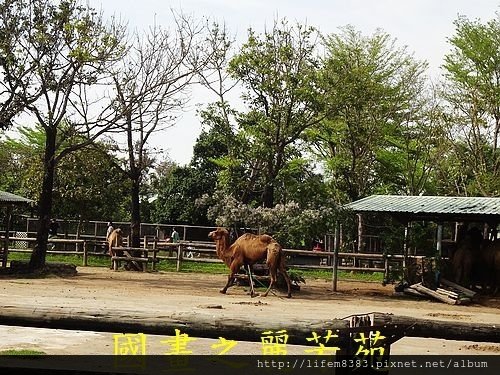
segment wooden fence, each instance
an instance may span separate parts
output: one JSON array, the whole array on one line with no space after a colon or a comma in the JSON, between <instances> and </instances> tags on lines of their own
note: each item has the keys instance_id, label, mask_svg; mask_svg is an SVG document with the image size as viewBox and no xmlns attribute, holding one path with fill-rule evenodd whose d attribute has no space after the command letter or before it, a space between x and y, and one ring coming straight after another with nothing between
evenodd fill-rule
<instances>
[{"instance_id":1,"label":"wooden fence","mask_svg":"<svg viewBox=\"0 0 500 375\"><path fill-rule=\"evenodd\" d=\"M337 270L372 272L382 272L387 276L391 266L405 262L404 255L399 255L365 253L338 252L316 251L289 249L282 249L287 258L287 265L297 269L334 270L333 264L337 264ZM141 241L141 248L133 248L128 246L128 240L124 250L131 252L142 252L141 257L149 258L145 263L152 263L151 269L155 270L155 264L163 260L172 260L176 262L176 270L181 271L183 262L220 263L223 262L217 258L214 243L199 241L182 241L175 243L160 241L145 236ZM109 257L108 251L104 241L97 241L93 239L48 239L49 248L47 254L72 255L82 256L82 266L88 266L88 256L98 256ZM16 242L25 242L29 244L36 242L36 238L8 237L9 252L17 252L32 253L32 248L20 249L15 247ZM51 245L59 246L64 245L64 250L50 249ZM367 261L365 266L359 266L359 260ZM144 252L144 249L152 249L151 254ZM412 258L423 258L420 256L412 256ZM5 244L6 238L1 239ZM126 259L118 259L122 262ZM100 252L95 250L101 248Z\"/></svg>"}]
</instances>

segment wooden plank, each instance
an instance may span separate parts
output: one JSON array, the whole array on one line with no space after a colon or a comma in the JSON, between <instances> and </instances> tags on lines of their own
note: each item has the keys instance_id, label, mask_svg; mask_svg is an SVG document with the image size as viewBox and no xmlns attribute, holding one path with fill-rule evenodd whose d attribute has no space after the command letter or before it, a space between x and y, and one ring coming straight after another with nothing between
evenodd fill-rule
<instances>
[{"instance_id":1,"label":"wooden plank","mask_svg":"<svg viewBox=\"0 0 500 375\"><path fill-rule=\"evenodd\" d=\"M459 298L459 294L455 292L451 291L442 288L438 288L435 290L439 293L444 294L450 296L450 297L455 299Z\"/></svg>"},{"instance_id":2,"label":"wooden plank","mask_svg":"<svg viewBox=\"0 0 500 375\"><path fill-rule=\"evenodd\" d=\"M150 260L147 258L133 257L129 257L113 256L112 259L114 261L133 261L146 263Z\"/></svg>"},{"instance_id":3,"label":"wooden plank","mask_svg":"<svg viewBox=\"0 0 500 375\"><path fill-rule=\"evenodd\" d=\"M408 287L409 288L404 288L404 293L405 293L420 297L425 297L427 298L428 296L422 293L415 289L410 288Z\"/></svg>"},{"instance_id":4,"label":"wooden plank","mask_svg":"<svg viewBox=\"0 0 500 375\"><path fill-rule=\"evenodd\" d=\"M415 284L411 286L409 287L413 289L414 289L424 294L426 294L439 300L448 304L457 304L456 298L455 300L447 295L444 295L436 292L419 284Z\"/></svg>"},{"instance_id":5,"label":"wooden plank","mask_svg":"<svg viewBox=\"0 0 500 375\"><path fill-rule=\"evenodd\" d=\"M461 292L468 297L473 298L476 294L477 293L473 291L455 283L450 281L446 279L441 279L440 282L442 284L448 286L457 290Z\"/></svg>"}]
</instances>

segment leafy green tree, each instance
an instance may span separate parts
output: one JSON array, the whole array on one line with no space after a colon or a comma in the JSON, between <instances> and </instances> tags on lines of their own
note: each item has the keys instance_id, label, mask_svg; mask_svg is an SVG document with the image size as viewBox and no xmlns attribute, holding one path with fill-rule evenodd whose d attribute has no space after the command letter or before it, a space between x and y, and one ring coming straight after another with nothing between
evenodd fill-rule
<instances>
[{"instance_id":1,"label":"leafy green tree","mask_svg":"<svg viewBox=\"0 0 500 375\"><path fill-rule=\"evenodd\" d=\"M267 31L260 35L250 29L247 41L230 61L229 70L233 78L243 86L243 93L242 97L247 108L246 112L237 114L238 136L236 144L239 152L238 159L232 160L237 167L244 168L247 181L247 195L260 195L257 202L271 208L276 202L275 192L280 184L279 177L281 172L300 155L299 141L305 130L319 122L319 115L322 108L321 95L317 81L318 60L314 52L317 40L317 34L314 28L298 25L290 26L285 19L280 22L276 21L271 30Z\"/></svg>"},{"instance_id":2,"label":"leafy green tree","mask_svg":"<svg viewBox=\"0 0 500 375\"><path fill-rule=\"evenodd\" d=\"M4 77L0 81L0 85L3 96L9 98L2 105L4 110L7 105L7 115L1 119L1 123L10 123L16 115L24 112L32 116L44 130L45 136L41 189L38 201L38 213L39 219L36 245L30 260L30 268L34 270L42 268L45 264L49 220L52 215L54 176L56 165L66 155L89 144L113 125L109 118L113 112L102 112L91 122L88 104L94 102L86 88L98 82L109 63L122 57L123 49L121 45L122 30L119 25L105 25L100 15L87 6L81 5L75 0L63 0L56 3L49 0L6 0L0 4L0 73ZM62 134L57 135L65 121L71 121L72 126L65 129L79 132L86 141L66 148L57 153L58 147L57 141L67 138Z\"/></svg>"},{"instance_id":3,"label":"leafy green tree","mask_svg":"<svg viewBox=\"0 0 500 375\"><path fill-rule=\"evenodd\" d=\"M496 18L484 24L477 20L473 21L461 16L455 22L455 35L449 39L452 49L450 53L446 55L444 64L446 84L443 94L449 105L450 135L456 156L451 159L459 163L462 173L456 175L455 186L460 187L460 193L467 195L498 196L500 192L500 153L499 148L500 120L500 16L498 13Z\"/></svg>"},{"instance_id":4,"label":"leafy green tree","mask_svg":"<svg viewBox=\"0 0 500 375\"><path fill-rule=\"evenodd\" d=\"M207 210L196 205L195 201L205 194L212 194L215 190L219 173L221 169L215 161L223 155L227 154L227 147L222 135L215 128L200 134L194 147L193 158L187 167L180 167L168 162L157 169L157 180L154 184L157 194L152 217L155 222L168 223L186 223L200 225L208 225L212 223L207 217Z\"/></svg>"},{"instance_id":5,"label":"leafy green tree","mask_svg":"<svg viewBox=\"0 0 500 375\"><path fill-rule=\"evenodd\" d=\"M195 204L195 199L199 198L205 193L212 190L213 186L202 171L189 166L183 167L176 167L166 176L161 180L161 187L156 204L153 218L155 222L166 223L183 223L199 225L207 225L206 210L200 210Z\"/></svg>"},{"instance_id":6,"label":"leafy green tree","mask_svg":"<svg viewBox=\"0 0 500 375\"><path fill-rule=\"evenodd\" d=\"M43 155L43 149L36 149L37 143L33 142L33 148L24 148L20 149L15 147L5 135L5 139L0 140L0 163L2 166L2 174L0 174L0 190L11 192L35 200L38 196L40 184L32 184L25 180L25 175L31 170L39 175L39 169L41 165L41 155ZM21 128L20 133L24 135L25 128Z\"/></svg>"},{"instance_id":7,"label":"leafy green tree","mask_svg":"<svg viewBox=\"0 0 500 375\"><path fill-rule=\"evenodd\" d=\"M377 178L376 167L378 152L384 148L390 148L389 137L401 132L400 126L412 121L421 104L418 97L423 89L423 74L426 64L417 61L403 48L398 48L394 40L387 34L379 30L369 37L364 36L352 27L346 27L340 33L330 35L325 39L327 54L324 60L323 82L326 93L326 118L309 135L309 139L313 144L313 148L320 158L325 160L325 169L335 186L338 199L352 201L368 195L381 186L381 181Z\"/></svg>"},{"instance_id":8,"label":"leafy green tree","mask_svg":"<svg viewBox=\"0 0 500 375\"><path fill-rule=\"evenodd\" d=\"M126 219L126 194L127 188L125 179L106 153L107 145L98 142L94 145L76 151L68 155L59 162L55 171L53 193L53 215L57 217L86 220L91 219L120 221ZM42 182L41 170L43 165L43 160L45 140L45 131L39 126L34 128L22 127L18 129L19 136L15 139L9 138L0 143L2 149L7 150L10 155L10 163L0 178L0 186L5 184L10 187L9 191L17 192L34 200L38 196ZM59 146L63 149L74 142L70 139L65 139Z\"/></svg>"},{"instance_id":9,"label":"leafy green tree","mask_svg":"<svg viewBox=\"0 0 500 375\"><path fill-rule=\"evenodd\" d=\"M377 179L382 182L375 192L385 194L418 195L424 194L429 195L436 195L443 181L437 178L438 167L442 159L449 151L449 143L446 137L447 128L444 120L443 109L435 96L436 90L429 90L429 96L424 95L419 102L415 101L413 105L414 109L400 125L383 135L385 142L376 152L376 160L375 167Z\"/></svg>"}]
</instances>

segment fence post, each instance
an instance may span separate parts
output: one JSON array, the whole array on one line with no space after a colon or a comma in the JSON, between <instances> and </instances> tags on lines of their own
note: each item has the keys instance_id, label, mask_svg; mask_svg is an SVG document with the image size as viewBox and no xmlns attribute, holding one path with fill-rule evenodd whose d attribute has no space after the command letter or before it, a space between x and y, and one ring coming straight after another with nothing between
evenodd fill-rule
<instances>
[{"instance_id":1,"label":"fence post","mask_svg":"<svg viewBox=\"0 0 500 375\"><path fill-rule=\"evenodd\" d=\"M176 271L179 272L181 268L182 256L183 251L182 246L183 245L179 244L177 252L177 260Z\"/></svg>"},{"instance_id":2,"label":"fence post","mask_svg":"<svg viewBox=\"0 0 500 375\"><path fill-rule=\"evenodd\" d=\"M87 245L87 241L84 240L83 243L83 266L87 266L88 264L88 260Z\"/></svg>"},{"instance_id":3,"label":"fence post","mask_svg":"<svg viewBox=\"0 0 500 375\"><path fill-rule=\"evenodd\" d=\"M156 271L156 266L157 256L156 258L157 252L156 253L157 243L157 239L155 239L153 243L153 248L152 246L153 252L152 262L153 261L152 267L152 271Z\"/></svg>"}]
</instances>

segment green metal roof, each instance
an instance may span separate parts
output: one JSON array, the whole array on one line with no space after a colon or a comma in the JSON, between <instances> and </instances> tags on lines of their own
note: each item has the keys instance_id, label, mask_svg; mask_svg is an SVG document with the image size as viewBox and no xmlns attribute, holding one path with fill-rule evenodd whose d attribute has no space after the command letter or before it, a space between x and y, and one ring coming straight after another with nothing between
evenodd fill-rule
<instances>
[{"instance_id":1,"label":"green metal roof","mask_svg":"<svg viewBox=\"0 0 500 375\"><path fill-rule=\"evenodd\" d=\"M28 204L30 205L35 203L36 202L32 200L21 196L6 192L2 191L0 191L0 205L13 205Z\"/></svg>"},{"instance_id":2,"label":"green metal roof","mask_svg":"<svg viewBox=\"0 0 500 375\"><path fill-rule=\"evenodd\" d=\"M343 206L356 212L384 212L396 215L419 219L422 218L454 218L458 220L468 219L473 220L477 219L496 220L500 220L500 198L476 197L458 197L436 196L409 196L387 195L373 195Z\"/></svg>"}]
</instances>

